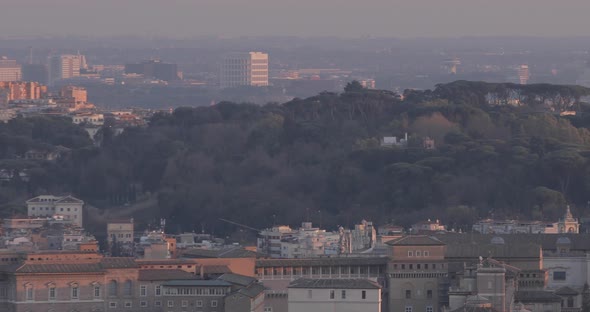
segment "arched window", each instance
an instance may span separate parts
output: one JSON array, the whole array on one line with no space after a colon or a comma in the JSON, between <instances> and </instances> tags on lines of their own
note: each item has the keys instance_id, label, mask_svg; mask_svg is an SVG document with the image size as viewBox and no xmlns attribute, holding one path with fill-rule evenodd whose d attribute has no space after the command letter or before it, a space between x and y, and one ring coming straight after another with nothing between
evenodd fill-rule
<instances>
[{"instance_id":1,"label":"arched window","mask_svg":"<svg viewBox=\"0 0 590 312\"><path fill-rule=\"evenodd\" d=\"M108 295L111 297L116 297L118 292L118 286L116 281L115 280L111 280L108 285Z\"/></svg>"},{"instance_id":2,"label":"arched window","mask_svg":"<svg viewBox=\"0 0 590 312\"><path fill-rule=\"evenodd\" d=\"M124 285L124 289L123 294L125 296L131 296L132 294L132 281L130 280L126 280Z\"/></svg>"}]
</instances>

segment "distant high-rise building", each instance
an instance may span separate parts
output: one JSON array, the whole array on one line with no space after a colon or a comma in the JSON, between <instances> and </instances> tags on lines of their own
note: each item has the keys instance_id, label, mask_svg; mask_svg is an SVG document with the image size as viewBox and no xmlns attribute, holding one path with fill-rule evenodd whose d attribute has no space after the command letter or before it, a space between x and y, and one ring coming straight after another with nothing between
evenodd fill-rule
<instances>
[{"instance_id":1,"label":"distant high-rise building","mask_svg":"<svg viewBox=\"0 0 590 312\"><path fill-rule=\"evenodd\" d=\"M459 64L460 66L461 64L461 62L459 58L451 58L453 59L449 59L445 60L443 66L446 70L448 74L452 74L453 75L457 74Z\"/></svg>"},{"instance_id":2,"label":"distant high-rise building","mask_svg":"<svg viewBox=\"0 0 590 312\"><path fill-rule=\"evenodd\" d=\"M21 80L21 66L14 60L10 60L3 56L0 60L0 81L4 82L17 81Z\"/></svg>"},{"instance_id":3,"label":"distant high-rise building","mask_svg":"<svg viewBox=\"0 0 590 312\"><path fill-rule=\"evenodd\" d=\"M52 84L56 81L62 79L66 79L80 76L80 70L85 62L84 56L80 55L75 55L67 54L65 55L57 55L49 57L49 67L48 65L49 73L49 83Z\"/></svg>"},{"instance_id":4,"label":"distant high-rise building","mask_svg":"<svg viewBox=\"0 0 590 312\"><path fill-rule=\"evenodd\" d=\"M520 65L517 70L518 74L519 83L523 85L527 84L530 77L528 65Z\"/></svg>"},{"instance_id":5,"label":"distant high-rise building","mask_svg":"<svg viewBox=\"0 0 590 312\"><path fill-rule=\"evenodd\" d=\"M47 67L42 64L23 64L22 67L22 80L29 82L37 82L42 84L46 84L48 76Z\"/></svg>"},{"instance_id":6,"label":"distant high-rise building","mask_svg":"<svg viewBox=\"0 0 590 312\"><path fill-rule=\"evenodd\" d=\"M60 96L64 98L71 99L73 99L74 103L87 103L87 91L86 89L82 87L70 86L64 86L60 91Z\"/></svg>"},{"instance_id":7,"label":"distant high-rise building","mask_svg":"<svg viewBox=\"0 0 590 312\"><path fill-rule=\"evenodd\" d=\"M159 60L148 60L140 63L132 64L125 64L125 74L138 74L142 75L146 78L151 78L166 81L170 81L179 80L180 78L177 64L164 63Z\"/></svg>"},{"instance_id":8,"label":"distant high-rise building","mask_svg":"<svg viewBox=\"0 0 590 312\"><path fill-rule=\"evenodd\" d=\"M220 84L222 88L241 86L268 86L269 57L267 53L257 52L250 52L246 53L232 53L225 56L221 65L220 78Z\"/></svg>"}]
</instances>

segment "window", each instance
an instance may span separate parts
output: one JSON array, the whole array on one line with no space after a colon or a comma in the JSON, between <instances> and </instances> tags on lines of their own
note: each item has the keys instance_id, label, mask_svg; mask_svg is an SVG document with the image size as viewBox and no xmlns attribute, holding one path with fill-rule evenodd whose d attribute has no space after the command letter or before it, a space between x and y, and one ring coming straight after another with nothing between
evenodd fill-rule
<instances>
[{"instance_id":1,"label":"window","mask_svg":"<svg viewBox=\"0 0 590 312\"><path fill-rule=\"evenodd\" d=\"M117 303L115 302L109 302L109 308L117 308Z\"/></svg>"},{"instance_id":2,"label":"window","mask_svg":"<svg viewBox=\"0 0 590 312\"><path fill-rule=\"evenodd\" d=\"M401 269L405 269L405 264L401 264Z\"/></svg>"},{"instance_id":3,"label":"window","mask_svg":"<svg viewBox=\"0 0 590 312\"><path fill-rule=\"evenodd\" d=\"M334 290L330 290L330 299L335 299L335 291Z\"/></svg>"},{"instance_id":4,"label":"window","mask_svg":"<svg viewBox=\"0 0 590 312\"><path fill-rule=\"evenodd\" d=\"M181 307L188 307L188 301L186 300L182 300L181 303Z\"/></svg>"},{"instance_id":5,"label":"window","mask_svg":"<svg viewBox=\"0 0 590 312\"><path fill-rule=\"evenodd\" d=\"M567 307L569 308L573 308L574 306L574 298L573 296L569 296L567 300Z\"/></svg>"},{"instance_id":6,"label":"window","mask_svg":"<svg viewBox=\"0 0 590 312\"><path fill-rule=\"evenodd\" d=\"M109 297L116 297L118 292L118 286L116 281L115 280L111 280L108 285L108 293Z\"/></svg>"},{"instance_id":7,"label":"window","mask_svg":"<svg viewBox=\"0 0 590 312\"><path fill-rule=\"evenodd\" d=\"M421 269L421 264L417 264L416 267L417 265L417 269Z\"/></svg>"},{"instance_id":8,"label":"window","mask_svg":"<svg viewBox=\"0 0 590 312\"><path fill-rule=\"evenodd\" d=\"M148 307L148 302L146 301L140 301L140 307L144 308L147 307Z\"/></svg>"},{"instance_id":9,"label":"window","mask_svg":"<svg viewBox=\"0 0 590 312\"><path fill-rule=\"evenodd\" d=\"M413 257L413 251L408 251L408 257Z\"/></svg>"},{"instance_id":10,"label":"window","mask_svg":"<svg viewBox=\"0 0 590 312\"><path fill-rule=\"evenodd\" d=\"M264 308L264 312L272 312L272 310L273 312L272 307L265 306Z\"/></svg>"},{"instance_id":11,"label":"window","mask_svg":"<svg viewBox=\"0 0 590 312\"><path fill-rule=\"evenodd\" d=\"M126 301L125 304L125 308L131 308L132 306L132 302L130 301Z\"/></svg>"},{"instance_id":12,"label":"window","mask_svg":"<svg viewBox=\"0 0 590 312\"><path fill-rule=\"evenodd\" d=\"M422 252L420 251L416 251L416 257L421 257L422 256Z\"/></svg>"},{"instance_id":13,"label":"window","mask_svg":"<svg viewBox=\"0 0 590 312\"><path fill-rule=\"evenodd\" d=\"M211 303L211 307L217 307L218 303L217 300L212 300Z\"/></svg>"},{"instance_id":14,"label":"window","mask_svg":"<svg viewBox=\"0 0 590 312\"><path fill-rule=\"evenodd\" d=\"M405 312L413 312L413 307L411 306L406 306L405 308Z\"/></svg>"},{"instance_id":15,"label":"window","mask_svg":"<svg viewBox=\"0 0 590 312\"><path fill-rule=\"evenodd\" d=\"M125 296L131 296L132 294L132 281L130 280L126 280L124 285L123 294Z\"/></svg>"},{"instance_id":16,"label":"window","mask_svg":"<svg viewBox=\"0 0 590 312\"><path fill-rule=\"evenodd\" d=\"M564 271L554 271L553 274L553 280L556 281L565 281L566 279L566 272Z\"/></svg>"},{"instance_id":17,"label":"window","mask_svg":"<svg viewBox=\"0 0 590 312\"><path fill-rule=\"evenodd\" d=\"M361 298L364 299L366 299L366 291L364 290L362 290L361 294Z\"/></svg>"},{"instance_id":18,"label":"window","mask_svg":"<svg viewBox=\"0 0 590 312\"><path fill-rule=\"evenodd\" d=\"M341 297L342 299L346 299L346 290L342 290L341 293Z\"/></svg>"},{"instance_id":19,"label":"window","mask_svg":"<svg viewBox=\"0 0 590 312\"><path fill-rule=\"evenodd\" d=\"M33 286L28 286L26 289L26 299L27 301L31 301L34 300L34 291L32 287Z\"/></svg>"},{"instance_id":20,"label":"window","mask_svg":"<svg viewBox=\"0 0 590 312\"><path fill-rule=\"evenodd\" d=\"M412 295L411 294L411 290L405 290L405 298L407 299L411 299Z\"/></svg>"},{"instance_id":21,"label":"window","mask_svg":"<svg viewBox=\"0 0 590 312\"><path fill-rule=\"evenodd\" d=\"M99 298L100 296L100 286L96 285L94 287L94 296L95 298Z\"/></svg>"},{"instance_id":22,"label":"window","mask_svg":"<svg viewBox=\"0 0 590 312\"><path fill-rule=\"evenodd\" d=\"M409 264L409 269L412 270L413 268L413 264Z\"/></svg>"},{"instance_id":23,"label":"window","mask_svg":"<svg viewBox=\"0 0 590 312\"><path fill-rule=\"evenodd\" d=\"M307 298L310 299L312 298L312 290L307 290Z\"/></svg>"},{"instance_id":24,"label":"window","mask_svg":"<svg viewBox=\"0 0 590 312\"><path fill-rule=\"evenodd\" d=\"M492 289L493 288L493 284L492 281L488 281L487 285L488 289Z\"/></svg>"},{"instance_id":25,"label":"window","mask_svg":"<svg viewBox=\"0 0 590 312\"><path fill-rule=\"evenodd\" d=\"M161 285L156 285L155 288L155 295L157 296L161 296Z\"/></svg>"},{"instance_id":26,"label":"window","mask_svg":"<svg viewBox=\"0 0 590 312\"><path fill-rule=\"evenodd\" d=\"M427 299L432 299L433 297L433 291L429 289L428 291L427 289Z\"/></svg>"},{"instance_id":27,"label":"window","mask_svg":"<svg viewBox=\"0 0 590 312\"><path fill-rule=\"evenodd\" d=\"M55 300L56 298L56 287L52 286L49 289L49 294L48 296L50 301Z\"/></svg>"},{"instance_id":28,"label":"window","mask_svg":"<svg viewBox=\"0 0 590 312\"><path fill-rule=\"evenodd\" d=\"M434 310L432 306L427 306L426 308L426 312L434 312Z\"/></svg>"},{"instance_id":29,"label":"window","mask_svg":"<svg viewBox=\"0 0 590 312\"><path fill-rule=\"evenodd\" d=\"M79 289L77 285L71 287L71 299L79 299Z\"/></svg>"},{"instance_id":30,"label":"window","mask_svg":"<svg viewBox=\"0 0 590 312\"><path fill-rule=\"evenodd\" d=\"M423 255L425 256L423 257L428 257L429 255L429 251L424 251Z\"/></svg>"},{"instance_id":31,"label":"window","mask_svg":"<svg viewBox=\"0 0 590 312\"><path fill-rule=\"evenodd\" d=\"M424 264L424 269L428 270L427 269L429 268L429 264Z\"/></svg>"},{"instance_id":32,"label":"window","mask_svg":"<svg viewBox=\"0 0 590 312\"><path fill-rule=\"evenodd\" d=\"M140 288L140 296L147 296L147 286L145 285L141 285Z\"/></svg>"},{"instance_id":33,"label":"window","mask_svg":"<svg viewBox=\"0 0 590 312\"><path fill-rule=\"evenodd\" d=\"M174 302L172 300L168 300L167 303L167 307L174 307Z\"/></svg>"},{"instance_id":34,"label":"window","mask_svg":"<svg viewBox=\"0 0 590 312\"><path fill-rule=\"evenodd\" d=\"M160 301L155 301L154 304L155 307L161 307L162 306L162 302Z\"/></svg>"}]
</instances>

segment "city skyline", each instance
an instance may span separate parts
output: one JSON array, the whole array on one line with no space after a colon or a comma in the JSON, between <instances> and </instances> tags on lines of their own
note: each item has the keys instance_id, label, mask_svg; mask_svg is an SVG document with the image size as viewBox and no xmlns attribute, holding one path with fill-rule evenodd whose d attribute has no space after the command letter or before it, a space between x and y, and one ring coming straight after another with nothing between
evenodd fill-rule
<instances>
[{"instance_id":1,"label":"city skyline","mask_svg":"<svg viewBox=\"0 0 590 312\"><path fill-rule=\"evenodd\" d=\"M449 0L444 2L427 0L409 1L395 1L373 0L361 3L339 3L332 1L315 2L310 0L277 2L266 0L254 0L247 3L234 0L207 0L196 2L180 0L164 2L155 0L130 0L123 2L109 0L97 2L65 0L58 0L49 2L36 0L6 0L0 13L0 25L5 36L70 35L101 36L126 35L189 37L208 35L233 37L238 36L274 36L278 35L355 37L360 36L401 37L515 36L585 36L590 23L584 16L590 6L589 2L581 0L572 0L562 3L546 0L537 1L529 0L514 2L506 0L486 1Z\"/></svg>"}]
</instances>

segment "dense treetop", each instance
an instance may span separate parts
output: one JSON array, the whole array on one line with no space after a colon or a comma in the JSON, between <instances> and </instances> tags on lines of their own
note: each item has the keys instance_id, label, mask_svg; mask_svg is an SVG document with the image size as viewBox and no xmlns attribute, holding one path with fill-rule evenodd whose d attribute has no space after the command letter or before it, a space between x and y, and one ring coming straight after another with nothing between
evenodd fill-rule
<instances>
[{"instance_id":1,"label":"dense treetop","mask_svg":"<svg viewBox=\"0 0 590 312\"><path fill-rule=\"evenodd\" d=\"M368 90L351 83L342 94L325 92L309 98L262 106L225 102L209 107L179 108L170 114L160 113L153 116L147 127L126 129L121 135L115 137L107 127L100 132L98 147L92 144L80 128L57 118L15 119L0 127L1 153L4 168L29 168L32 177L26 182L13 179L0 187L0 200L6 214L12 213L17 198L48 192L69 192L102 209L111 209L149 197L158 201L155 216L167 218L172 231L202 229L227 233L236 229L217 220L226 218L259 228L278 223L295 225L307 218L331 228L337 225L348 226L364 218L380 224L394 222L406 225L419 219L438 218L455 228L465 228L477 218L490 216L547 219L552 220L562 215L568 202L577 214L586 214L590 184L590 122L582 99L590 94L590 89L575 86L498 84L458 81L425 91L406 90L402 96L388 91ZM62 145L72 150L71 155L56 162L32 163L19 160L23 153L37 144ZM381 147L383 136L403 137L406 132L410 136L407 147ZM426 149L421 145L425 137L434 138L436 149ZM576 116L559 116L568 111L577 111Z\"/></svg>"}]
</instances>

